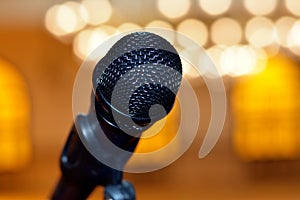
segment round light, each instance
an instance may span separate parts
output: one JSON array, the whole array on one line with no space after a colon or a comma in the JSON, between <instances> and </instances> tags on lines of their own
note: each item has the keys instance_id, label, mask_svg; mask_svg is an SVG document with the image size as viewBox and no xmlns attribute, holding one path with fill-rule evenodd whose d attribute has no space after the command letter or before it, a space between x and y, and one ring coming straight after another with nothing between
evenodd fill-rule
<instances>
[{"instance_id":1,"label":"round light","mask_svg":"<svg viewBox=\"0 0 300 200\"><path fill-rule=\"evenodd\" d=\"M61 5L58 9L56 17L56 22L61 29L63 31L66 33L70 33L77 28L76 27L77 22L76 19L76 14L72 8L65 5Z\"/></svg>"},{"instance_id":2,"label":"round light","mask_svg":"<svg viewBox=\"0 0 300 200\"><path fill-rule=\"evenodd\" d=\"M164 29L173 30L173 28L171 24L167 22L159 20L154 20L146 24L145 28L152 32L153 32L163 37L168 40L171 44L174 44L175 40L175 35L173 31L164 31Z\"/></svg>"},{"instance_id":3,"label":"round light","mask_svg":"<svg viewBox=\"0 0 300 200\"><path fill-rule=\"evenodd\" d=\"M300 16L300 1L298 0L285 0L285 5L288 10L293 14L297 16Z\"/></svg>"},{"instance_id":4,"label":"round light","mask_svg":"<svg viewBox=\"0 0 300 200\"><path fill-rule=\"evenodd\" d=\"M173 28L171 24L167 22L159 20L154 20L150 22L144 27L149 28L163 28L173 30Z\"/></svg>"},{"instance_id":5,"label":"round light","mask_svg":"<svg viewBox=\"0 0 300 200\"><path fill-rule=\"evenodd\" d=\"M247 22L245 32L246 30L246 37L250 44L251 44L256 47L264 47L270 45L276 41L276 34L275 27L273 23L270 19L263 17L256 17L251 19L251 20Z\"/></svg>"},{"instance_id":6,"label":"round light","mask_svg":"<svg viewBox=\"0 0 300 200\"><path fill-rule=\"evenodd\" d=\"M296 20L295 18L287 16L285 16L278 19L275 24L277 36L278 43L283 46L286 47L288 47L288 37L289 33L293 26Z\"/></svg>"},{"instance_id":7,"label":"round light","mask_svg":"<svg viewBox=\"0 0 300 200\"><path fill-rule=\"evenodd\" d=\"M266 15L272 13L275 9L277 5L277 0L244 0L244 3L245 7L251 14L256 15Z\"/></svg>"},{"instance_id":8,"label":"round light","mask_svg":"<svg viewBox=\"0 0 300 200\"><path fill-rule=\"evenodd\" d=\"M219 72L222 76L226 75L226 73L221 67L221 56L223 52L226 48L226 46L222 45L216 45L212 47L210 47L207 51L207 53L210 57L217 68ZM210 72L209 68L206 69L206 74L212 74L214 73Z\"/></svg>"},{"instance_id":9,"label":"round light","mask_svg":"<svg viewBox=\"0 0 300 200\"><path fill-rule=\"evenodd\" d=\"M249 46L234 46L227 48L222 54L220 59L222 71L232 76L238 76L245 75L250 73L254 70L257 63L257 56L255 51Z\"/></svg>"},{"instance_id":10,"label":"round light","mask_svg":"<svg viewBox=\"0 0 300 200\"><path fill-rule=\"evenodd\" d=\"M187 14L191 6L191 4L190 0L181 0L180 3L175 3L174 0L157 0L157 6L159 11L165 16L171 19L173 19L181 17Z\"/></svg>"},{"instance_id":11,"label":"round light","mask_svg":"<svg viewBox=\"0 0 300 200\"><path fill-rule=\"evenodd\" d=\"M83 0L82 2L83 8L84 6L87 11L87 23L91 25L98 25L100 24L108 21L112 15L112 8L110 2L107 0Z\"/></svg>"},{"instance_id":12,"label":"round light","mask_svg":"<svg viewBox=\"0 0 300 200\"><path fill-rule=\"evenodd\" d=\"M290 31L288 35L288 46L293 53L297 55L300 55L300 37L299 39L300 31L300 20L297 20L293 25L291 30Z\"/></svg>"},{"instance_id":13,"label":"round light","mask_svg":"<svg viewBox=\"0 0 300 200\"><path fill-rule=\"evenodd\" d=\"M217 44L232 45L237 44L241 41L242 37L242 29L240 24L236 20L229 18L222 18L217 20L212 24L211 29L211 38L214 43Z\"/></svg>"},{"instance_id":14,"label":"round light","mask_svg":"<svg viewBox=\"0 0 300 200\"><path fill-rule=\"evenodd\" d=\"M185 35L196 42L198 45L203 46L207 43L208 37L208 30L205 24L202 22L198 20L194 19L186 19L179 24L177 28L177 31ZM178 38L178 43L185 48L188 48L188 46L186 46L186 41L185 43L184 38L180 37L182 38Z\"/></svg>"},{"instance_id":15,"label":"round light","mask_svg":"<svg viewBox=\"0 0 300 200\"><path fill-rule=\"evenodd\" d=\"M57 36L60 36L69 34L77 31L83 28L86 24L84 18L86 15L86 10L79 3L75 2L67 2L61 5L56 5L50 8L47 12L45 18L45 24L47 29L53 34Z\"/></svg>"},{"instance_id":16,"label":"round light","mask_svg":"<svg viewBox=\"0 0 300 200\"><path fill-rule=\"evenodd\" d=\"M288 36L289 38L289 44L293 46L295 45L300 46L300 20L298 20L295 22L294 23L290 31Z\"/></svg>"},{"instance_id":17,"label":"round light","mask_svg":"<svg viewBox=\"0 0 300 200\"><path fill-rule=\"evenodd\" d=\"M216 60L212 57L212 50L209 50L205 51L199 46L192 46L190 47L185 49L180 52L180 54L183 58L187 57L191 58L191 62L198 68L194 68L188 63L184 63L183 65L184 75L189 78L196 78L202 76L214 79L214 78L218 78L223 75L220 70L220 69L217 62L216 64ZM223 47L220 47L220 51L221 49ZM200 70L201 71L197 71L197 69Z\"/></svg>"},{"instance_id":18,"label":"round light","mask_svg":"<svg viewBox=\"0 0 300 200\"><path fill-rule=\"evenodd\" d=\"M60 29L56 23L56 17L59 7L59 5L55 5L51 7L47 10L45 17L45 23L46 29L50 32L55 35L63 35L64 32L60 30Z\"/></svg>"},{"instance_id":19,"label":"round light","mask_svg":"<svg viewBox=\"0 0 300 200\"><path fill-rule=\"evenodd\" d=\"M118 31L123 32L127 32L136 30L141 29L141 25L140 27L138 24L130 22L128 22L121 24L118 28L117 27Z\"/></svg>"},{"instance_id":20,"label":"round light","mask_svg":"<svg viewBox=\"0 0 300 200\"><path fill-rule=\"evenodd\" d=\"M78 34L76 36L74 40L73 48L75 53L79 58L83 60L94 50L110 36L116 33L117 31L114 27L108 26L100 26L99 28L91 29L89 29L82 31Z\"/></svg>"},{"instance_id":21,"label":"round light","mask_svg":"<svg viewBox=\"0 0 300 200\"><path fill-rule=\"evenodd\" d=\"M228 11L232 3L232 0L198 0L198 3L201 8L207 13L210 15L219 15L224 13Z\"/></svg>"}]
</instances>

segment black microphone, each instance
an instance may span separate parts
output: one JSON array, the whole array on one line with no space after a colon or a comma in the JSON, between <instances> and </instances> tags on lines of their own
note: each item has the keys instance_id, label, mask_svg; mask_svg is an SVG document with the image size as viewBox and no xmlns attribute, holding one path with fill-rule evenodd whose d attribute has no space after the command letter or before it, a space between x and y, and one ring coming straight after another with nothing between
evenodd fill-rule
<instances>
[{"instance_id":1,"label":"black microphone","mask_svg":"<svg viewBox=\"0 0 300 200\"><path fill-rule=\"evenodd\" d=\"M52 195L52 199L86 199L97 185L108 186L122 184L122 170L136 147L142 132L148 128L157 121L166 116L172 109L182 78L182 67L179 55L174 47L165 39L155 34L147 32L136 32L125 36L116 42L107 53L96 65L92 77L93 91L91 97L91 106L88 115L79 115L76 119L61 155L60 164L62 176ZM89 134L95 136L100 147L104 147L108 144L104 141L108 138L110 142L122 150L131 153L124 155L117 155L112 152L103 150L100 154L95 155L91 150L93 147L82 141L84 136ZM102 162L100 158L109 159L114 165L114 167Z\"/></svg>"}]
</instances>

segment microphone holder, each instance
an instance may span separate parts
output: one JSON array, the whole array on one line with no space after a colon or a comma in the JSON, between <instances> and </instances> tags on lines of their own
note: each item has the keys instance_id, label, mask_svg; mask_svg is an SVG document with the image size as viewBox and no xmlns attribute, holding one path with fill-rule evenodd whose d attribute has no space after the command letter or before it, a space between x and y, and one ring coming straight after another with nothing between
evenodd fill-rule
<instances>
[{"instance_id":1,"label":"microphone holder","mask_svg":"<svg viewBox=\"0 0 300 200\"><path fill-rule=\"evenodd\" d=\"M95 131L93 122L90 121L90 115L78 115L76 121L76 126L73 125L60 159L60 166L62 173L62 175L51 197L52 200L84 200L91 194L95 187L100 185L105 187L104 190L104 200L135 200L136 198L135 191L133 185L127 181L123 181L123 172L112 168L100 162L86 149L79 136L78 132ZM104 155L107 156L114 156L112 155ZM103 154L107 154L105 151Z\"/></svg>"}]
</instances>

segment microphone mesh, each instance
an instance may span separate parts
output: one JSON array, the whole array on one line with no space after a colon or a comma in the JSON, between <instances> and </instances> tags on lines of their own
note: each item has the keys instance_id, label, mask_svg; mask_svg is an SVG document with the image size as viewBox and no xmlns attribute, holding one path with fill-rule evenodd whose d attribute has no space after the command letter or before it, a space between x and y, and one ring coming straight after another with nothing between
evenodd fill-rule
<instances>
[{"instance_id":1,"label":"microphone mesh","mask_svg":"<svg viewBox=\"0 0 300 200\"><path fill-rule=\"evenodd\" d=\"M175 99L182 77L182 68L180 58L174 47L166 40L155 34L147 32L137 32L128 35L116 42L108 52L97 64L93 76L93 83L96 100L102 104L110 115L112 109L123 115L128 115L134 121L139 124L145 124L150 123L149 110L151 109L151 116L158 120L164 117L165 113L162 114L158 107L152 106L158 104L164 107L166 113L169 113L174 103ZM125 98L127 94L131 94L129 98ZM119 80L121 84L116 87ZM98 108L96 107L96 113Z\"/></svg>"}]
</instances>

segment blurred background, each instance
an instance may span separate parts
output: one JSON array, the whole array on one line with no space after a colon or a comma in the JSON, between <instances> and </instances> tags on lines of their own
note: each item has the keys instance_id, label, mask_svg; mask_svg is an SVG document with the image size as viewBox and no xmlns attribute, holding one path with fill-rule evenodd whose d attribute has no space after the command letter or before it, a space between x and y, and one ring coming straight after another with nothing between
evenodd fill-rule
<instances>
[{"instance_id":1,"label":"blurred background","mask_svg":"<svg viewBox=\"0 0 300 200\"><path fill-rule=\"evenodd\" d=\"M0 199L48 199L60 175L59 166L59 157L72 124L72 90L77 71L83 61L93 49L113 35L123 32L152 27L170 29L182 33L204 48L215 64L224 82L227 96L227 115L223 131L219 141L211 153L203 159L198 159L198 153L209 124L211 115L211 102L209 93L203 77L213 80L218 76L209 66L201 65L201 76L196 76L187 62L183 62L184 75L192 84L198 96L201 117L198 133L192 145L182 157L164 169L146 174L125 174L125 178L131 181L135 186L138 199L265 199L287 199L291 200L300 198L300 90L300 1L294 0L150 0L145 1L135 0L91 0L73 1L51 0L46 1L30 0L25 1L9 0L1 1L0 12L0 179ZM174 111L167 119L167 124L161 132L171 133L155 137L152 143L142 142L136 150L142 152L152 151L168 143L176 131L179 120L176 105ZM187 45L175 36L168 35L167 39L180 51L190 50ZM98 187L89 199L102 199L103 188ZM155 158L152 165L159 163L161 158Z\"/></svg>"}]
</instances>

